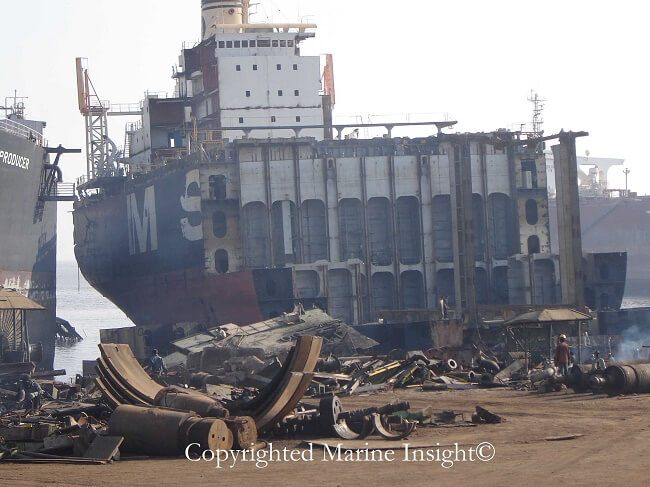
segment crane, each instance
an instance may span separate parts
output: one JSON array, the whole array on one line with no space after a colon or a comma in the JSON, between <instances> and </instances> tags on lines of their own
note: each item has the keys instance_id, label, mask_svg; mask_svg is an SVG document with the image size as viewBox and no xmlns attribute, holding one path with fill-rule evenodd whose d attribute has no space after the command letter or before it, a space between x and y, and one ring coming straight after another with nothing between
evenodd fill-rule
<instances>
[{"instance_id":1,"label":"crane","mask_svg":"<svg viewBox=\"0 0 650 487\"><path fill-rule=\"evenodd\" d=\"M76 62L77 88L79 109L85 120L87 169L86 174L87 181L101 177L111 177L117 175L117 166L116 162L120 155L115 143L108 137L108 116L141 115L142 111L140 105L136 104L117 105L112 107L110 102L100 98L89 76L87 59L77 57Z\"/></svg>"}]
</instances>

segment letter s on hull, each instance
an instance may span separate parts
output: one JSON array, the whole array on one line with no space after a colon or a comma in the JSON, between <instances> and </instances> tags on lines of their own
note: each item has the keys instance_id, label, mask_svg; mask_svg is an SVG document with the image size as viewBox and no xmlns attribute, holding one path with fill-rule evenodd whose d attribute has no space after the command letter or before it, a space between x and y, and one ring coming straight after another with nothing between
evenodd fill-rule
<instances>
[{"instance_id":1,"label":"letter s on hull","mask_svg":"<svg viewBox=\"0 0 650 487\"><path fill-rule=\"evenodd\" d=\"M188 171L186 175L185 194L180 199L181 206L184 211L188 213L197 213L201 214L200 175L199 169ZM192 225L188 218L182 218L180 222L182 233L184 238L189 241L198 241L203 239L203 232L202 221L197 225ZM198 195L189 195L190 187L196 183L198 190Z\"/></svg>"}]
</instances>

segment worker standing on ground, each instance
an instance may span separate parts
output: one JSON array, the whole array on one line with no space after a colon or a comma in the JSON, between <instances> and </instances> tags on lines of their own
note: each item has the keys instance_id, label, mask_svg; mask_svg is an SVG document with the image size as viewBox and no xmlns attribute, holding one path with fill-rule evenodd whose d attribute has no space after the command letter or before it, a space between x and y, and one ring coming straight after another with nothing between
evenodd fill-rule
<instances>
[{"instance_id":1,"label":"worker standing on ground","mask_svg":"<svg viewBox=\"0 0 650 487\"><path fill-rule=\"evenodd\" d=\"M149 359L149 363L148 367L152 376L160 376L162 373L167 371L163 358L159 356L159 353L157 349L153 349L151 358Z\"/></svg>"},{"instance_id":2,"label":"worker standing on ground","mask_svg":"<svg viewBox=\"0 0 650 487\"><path fill-rule=\"evenodd\" d=\"M554 361L559 370L559 373L564 376L568 374L568 367L570 359L570 351L566 335L562 334L559 337L559 343L557 344Z\"/></svg>"},{"instance_id":3,"label":"worker standing on ground","mask_svg":"<svg viewBox=\"0 0 650 487\"><path fill-rule=\"evenodd\" d=\"M448 305L446 296L442 295L440 298L440 306L442 319L444 320L448 319Z\"/></svg>"}]
</instances>

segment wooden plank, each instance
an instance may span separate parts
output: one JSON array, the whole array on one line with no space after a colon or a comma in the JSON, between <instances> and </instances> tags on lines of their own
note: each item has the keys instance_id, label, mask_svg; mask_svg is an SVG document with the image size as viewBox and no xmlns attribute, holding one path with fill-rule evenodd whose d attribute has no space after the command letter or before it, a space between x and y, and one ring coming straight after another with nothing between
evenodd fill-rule
<instances>
[{"instance_id":1,"label":"wooden plank","mask_svg":"<svg viewBox=\"0 0 650 487\"><path fill-rule=\"evenodd\" d=\"M105 461L109 461L115 457L119 452L119 448L124 440L124 438L120 436L97 436L84 454L84 458Z\"/></svg>"},{"instance_id":2,"label":"wooden plank","mask_svg":"<svg viewBox=\"0 0 650 487\"><path fill-rule=\"evenodd\" d=\"M557 436L553 436L544 438L545 441L562 441L571 440L582 437L585 435L583 434L568 434L570 435Z\"/></svg>"}]
</instances>

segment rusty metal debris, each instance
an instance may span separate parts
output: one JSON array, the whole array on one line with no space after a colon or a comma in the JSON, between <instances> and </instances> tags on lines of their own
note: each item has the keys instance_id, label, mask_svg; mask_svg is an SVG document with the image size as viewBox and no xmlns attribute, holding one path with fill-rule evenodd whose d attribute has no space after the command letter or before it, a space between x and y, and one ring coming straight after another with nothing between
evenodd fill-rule
<instances>
[{"instance_id":1,"label":"rusty metal debris","mask_svg":"<svg viewBox=\"0 0 650 487\"><path fill-rule=\"evenodd\" d=\"M339 438L345 440L361 440L373 436L390 441L401 440L413 434L418 425L454 425L462 414L449 411L434 413L431 407L413 413L408 402L397 401L384 405L346 411L338 396L329 392L333 389L348 394L391 387L421 387L429 383L449 387L479 380L479 370L464 370L452 359L430 359L418 352L408 352L401 359L391 360L386 357L339 358L330 354L321 357L323 337L303 335L298 337L285 358L262 362L263 368L258 369L260 387L241 388L220 384L217 376L200 370L186 371L175 369L165 376L150 376L135 357L127 344L102 344L95 368L98 375L75 386L72 397L83 396L84 402L63 401L47 404L46 410L0 414L0 460L19 462L90 463L110 463L123 455L178 456L192 442L204 449L251 449L259 445L258 436L266 438ZM482 410L483 422L491 422L489 412ZM14 369L21 370L29 365L19 365ZM315 405L309 403L311 397L317 401ZM253 359L249 364L260 365Z\"/></svg>"},{"instance_id":2,"label":"rusty metal debris","mask_svg":"<svg viewBox=\"0 0 650 487\"><path fill-rule=\"evenodd\" d=\"M399 429L395 429L394 424L392 427L388 424L384 425L384 418L379 413L373 413L372 417L375 430L382 438L389 440L395 441L403 439L409 436L415 429L417 423L403 420L397 423Z\"/></svg>"},{"instance_id":3,"label":"rusty metal debris","mask_svg":"<svg viewBox=\"0 0 650 487\"><path fill-rule=\"evenodd\" d=\"M566 376L555 379L578 393L590 392L595 393L605 393L611 396L630 394L650 393L650 363L635 363L633 364L612 364L606 367L593 365L573 365Z\"/></svg>"},{"instance_id":4,"label":"rusty metal debris","mask_svg":"<svg viewBox=\"0 0 650 487\"><path fill-rule=\"evenodd\" d=\"M497 424L502 422L505 420L500 416L495 414L480 406L476 406L476 412L472 416L472 422L477 423Z\"/></svg>"},{"instance_id":5,"label":"rusty metal debris","mask_svg":"<svg viewBox=\"0 0 650 487\"><path fill-rule=\"evenodd\" d=\"M108 434L115 436L120 436L124 438L123 451L143 454L161 456L179 456L189 443L197 443L204 449L230 449L233 445L233 436L224 421L214 418L202 418L195 413L178 411L161 408L122 405L117 407L111 416L108 425Z\"/></svg>"}]
</instances>

